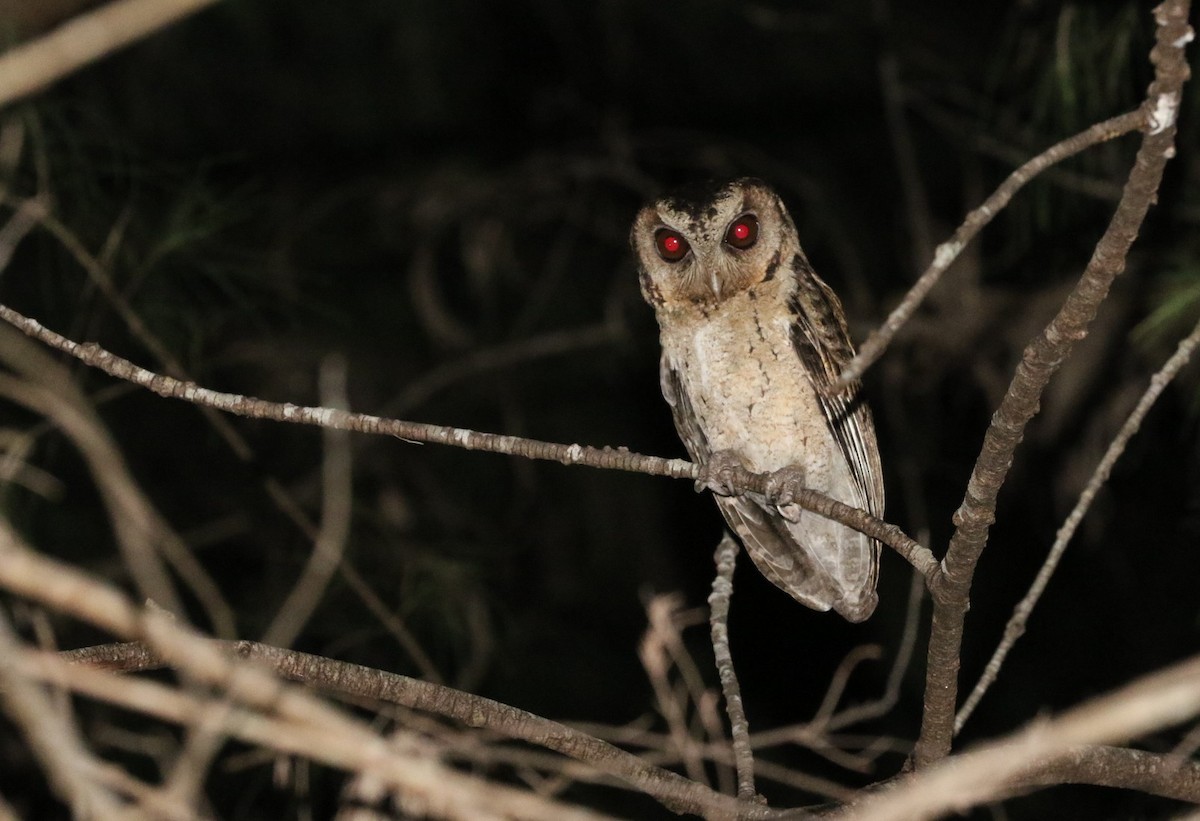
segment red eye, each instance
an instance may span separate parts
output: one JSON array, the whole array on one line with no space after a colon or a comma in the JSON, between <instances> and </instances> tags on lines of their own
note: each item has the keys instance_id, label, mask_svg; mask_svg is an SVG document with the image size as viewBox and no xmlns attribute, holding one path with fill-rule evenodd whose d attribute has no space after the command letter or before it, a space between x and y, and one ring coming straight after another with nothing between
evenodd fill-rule
<instances>
[{"instance_id":1,"label":"red eye","mask_svg":"<svg viewBox=\"0 0 1200 821\"><path fill-rule=\"evenodd\" d=\"M664 260L670 262L676 262L684 258L690 250L689 244L678 232L665 228L660 228L655 234L655 244L660 257Z\"/></svg>"},{"instance_id":2,"label":"red eye","mask_svg":"<svg viewBox=\"0 0 1200 821\"><path fill-rule=\"evenodd\" d=\"M758 238L759 226L756 217L751 214L746 214L733 222L726 233L725 242L732 247L739 249L747 249L754 245Z\"/></svg>"}]
</instances>

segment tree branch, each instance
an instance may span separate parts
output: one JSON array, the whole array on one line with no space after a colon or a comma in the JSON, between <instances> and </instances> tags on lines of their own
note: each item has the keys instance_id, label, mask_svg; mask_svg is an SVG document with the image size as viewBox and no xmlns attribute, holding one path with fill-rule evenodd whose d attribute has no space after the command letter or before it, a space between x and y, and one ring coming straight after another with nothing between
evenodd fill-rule
<instances>
[{"instance_id":1,"label":"tree branch","mask_svg":"<svg viewBox=\"0 0 1200 821\"><path fill-rule=\"evenodd\" d=\"M167 398L174 398L242 416L372 434L389 435L414 443L431 443L542 460L675 478L696 479L700 468L687 460L640 455L623 448L569 445L429 424L391 419L323 407L306 407L209 390L193 383L148 371L92 343L75 343L5 305L0 305L0 317L26 334L116 378L131 382ZM864 533L893 548L930 580L938 565L930 551L910 538L898 527L813 490L799 487L793 482L778 482L768 495L769 474L755 474L738 467L732 478L732 485L742 493L753 492L767 496L773 501L785 493L793 503Z\"/></svg>"},{"instance_id":2,"label":"tree branch","mask_svg":"<svg viewBox=\"0 0 1200 821\"><path fill-rule=\"evenodd\" d=\"M996 501L1026 427L1038 409L1046 384L1079 340L1083 339L1114 279L1123 271L1127 254L1157 192L1166 163L1174 154L1175 117L1183 85L1190 73L1182 48L1192 37L1187 21L1189 0L1169 0L1156 8L1157 42L1150 55L1157 72L1142 109L1147 128L1118 207L1081 278L1051 323L1029 344L985 437L962 503L954 518L956 529L932 588L934 606L928 655L925 706L921 734L914 752L914 764L923 767L943 757L950 751L963 625L972 577L994 519Z\"/></svg>"},{"instance_id":3,"label":"tree branch","mask_svg":"<svg viewBox=\"0 0 1200 821\"><path fill-rule=\"evenodd\" d=\"M740 688L732 658L729 640L728 621L730 602L733 592L733 578L739 545L730 533L725 532L714 553L717 571L708 600L710 607L710 630L716 665L730 722L731 750L737 773L737 794L740 799L751 800L756 796L753 750L750 742L749 729Z\"/></svg>"},{"instance_id":4,"label":"tree branch","mask_svg":"<svg viewBox=\"0 0 1200 821\"><path fill-rule=\"evenodd\" d=\"M653 765L608 743L551 720L487 698L397 674L249 641L219 643L231 647L239 658L266 663L277 675L337 694L388 702L454 719L470 727L484 729L550 749L616 777L680 813L731 813L736 818L763 819L781 817L785 812L719 794L705 786ZM122 672L148 670L164 666L164 660L143 643L122 643L96 646L59 654L70 661Z\"/></svg>"},{"instance_id":5,"label":"tree branch","mask_svg":"<svg viewBox=\"0 0 1200 821\"><path fill-rule=\"evenodd\" d=\"M79 15L43 37L15 47L0 55L0 107L37 91L82 67L210 5L217 0L115 0L95 10Z\"/></svg>"},{"instance_id":6,"label":"tree branch","mask_svg":"<svg viewBox=\"0 0 1200 821\"><path fill-rule=\"evenodd\" d=\"M462 792L446 789L444 772L440 790L435 787L441 766L409 750L400 750L382 739L364 723L319 700L304 689L287 685L260 664L249 664L236 656L251 657L265 662L287 678L345 692L353 672L355 692L366 697L395 702L457 718L470 726L486 725L502 733L543 744L569 756L587 754L589 762L604 771L642 772L639 788L680 812L706 812L747 819L774 818L781 813L721 795L670 772L657 769L618 749L553 722L502 704L413 679L248 642L237 642L231 654L224 643L204 638L157 609L135 607L122 593L76 569L30 550L4 520L0 520L0 587L128 639L143 642L131 654L148 666L171 665L199 684L208 685L227 695L236 705L279 718L307 734L314 750L320 747L340 765L370 769L397 789L410 791L431 801L455 801L467 807L460 817L479 817L478 791L464 783Z\"/></svg>"},{"instance_id":7,"label":"tree branch","mask_svg":"<svg viewBox=\"0 0 1200 821\"><path fill-rule=\"evenodd\" d=\"M860 378L880 358L896 335L968 244L1008 203L1023 186L1049 167L1090 147L1115 138L1145 125L1147 112L1140 108L1096 124L1054 145L1015 170L1005 180L981 205L970 212L952 236L936 248L933 260L881 326L870 334L835 382L828 386L827 391L832 394L841 393Z\"/></svg>"},{"instance_id":8,"label":"tree branch","mask_svg":"<svg viewBox=\"0 0 1200 821\"><path fill-rule=\"evenodd\" d=\"M1056 718L1035 722L1022 731L979 748L933 764L867 798L840 817L868 821L910 821L937 817L1010 794L1023 786L1057 783L1061 775L1076 783L1097 783L1118 786L1129 785L1200 803L1200 765L1181 766L1179 756L1159 756L1132 750L1115 752L1108 748L1083 747L1131 738L1190 719L1200 712L1200 657L1195 657L1144 677L1116 691L1069 710ZM1133 769L1149 761L1154 765L1138 772Z\"/></svg>"},{"instance_id":9,"label":"tree branch","mask_svg":"<svg viewBox=\"0 0 1200 821\"><path fill-rule=\"evenodd\" d=\"M1005 629L1003 637L986 666L983 673L956 717L954 731L956 736L997 676L1011 648L1025 631L1027 622L1048 583L1077 528L1129 442L1162 392L1188 362L1200 341L1200 322L1178 345L1176 351L1151 379L1150 384L1116 435L1093 472L1075 505L1060 529L1043 565L1026 595L1017 606Z\"/></svg>"}]
</instances>

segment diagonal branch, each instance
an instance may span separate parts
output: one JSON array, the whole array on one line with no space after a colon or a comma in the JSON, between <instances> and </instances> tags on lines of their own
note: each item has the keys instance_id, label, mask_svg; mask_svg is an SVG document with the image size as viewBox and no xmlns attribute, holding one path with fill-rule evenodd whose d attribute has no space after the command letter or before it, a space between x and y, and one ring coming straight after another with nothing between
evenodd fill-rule
<instances>
[{"instance_id":1,"label":"diagonal branch","mask_svg":"<svg viewBox=\"0 0 1200 821\"><path fill-rule=\"evenodd\" d=\"M88 64L124 47L216 2L216 0L115 0L97 9L80 15L40 38L17 46L0 55L0 107L33 93Z\"/></svg>"},{"instance_id":2,"label":"diagonal branch","mask_svg":"<svg viewBox=\"0 0 1200 821\"><path fill-rule=\"evenodd\" d=\"M1038 410L1041 396L1050 379L1078 341L1084 338L1114 279L1123 271L1127 254L1156 195L1167 160L1174 156L1175 116L1189 69L1182 49L1193 33L1187 22L1189 0L1169 0L1156 8L1157 42L1150 55L1157 72L1142 109L1148 126L1117 209L1076 287L1048 326L1028 345L1008 389L988 428L962 503L954 518L956 529L932 589L934 608L928 654L925 706L921 734L913 755L917 766L928 765L950 752L963 625L971 581L994 519L996 503L1026 426Z\"/></svg>"},{"instance_id":3,"label":"diagonal branch","mask_svg":"<svg viewBox=\"0 0 1200 821\"><path fill-rule=\"evenodd\" d=\"M1138 109L1100 122L1054 145L1013 171L982 204L970 212L952 236L936 248L933 260L881 326L871 333L834 383L826 389L831 393L839 393L858 380L883 354L895 336L921 304L929 292L957 259L967 245L1008 203L1023 186L1049 167L1090 147L1115 138L1143 126L1146 120L1145 109Z\"/></svg>"},{"instance_id":4,"label":"diagonal branch","mask_svg":"<svg viewBox=\"0 0 1200 821\"><path fill-rule=\"evenodd\" d=\"M645 777L634 784L676 811L753 819L777 817L781 812L721 795L673 773L655 768L607 744L521 710L429 683L248 642L230 645L209 640L154 608L138 608L118 590L66 564L35 552L0 518L0 588L140 643L132 647L154 660L150 666L169 665L198 683L228 695L237 707L287 722L309 734L313 746L308 753L319 759L337 746L345 764L374 770L393 786L435 799L437 783L449 793L444 799L468 804L476 800L471 791L455 792L453 771L442 770L440 764L390 746L364 722L314 697L307 689L283 684L276 674L312 685L345 691L355 673L359 693L371 698L402 703L459 718L472 727L485 722L499 732L528 734L555 750L577 757L591 741L597 758L585 759L602 770L629 778L639 764ZM458 815L469 818L481 817L479 804ZM438 769L442 782L428 778L430 768ZM275 668L271 673L260 663L249 663L245 656Z\"/></svg>"},{"instance_id":5,"label":"diagonal branch","mask_svg":"<svg viewBox=\"0 0 1200 821\"><path fill-rule=\"evenodd\" d=\"M468 726L486 729L504 736L541 746L592 766L653 797L677 812L700 813L708 812L749 819L767 819L782 816L785 812L724 796L699 783L653 765L613 745L562 724L506 704L455 689L367 667L249 641L216 643L225 648L231 648L238 658L263 663L284 678L352 698L383 701L461 721ZM142 642L92 646L59 654L68 661L109 670L128 672L162 668L165 659Z\"/></svg>"},{"instance_id":6,"label":"diagonal branch","mask_svg":"<svg viewBox=\"0 0 1200 821\"><path fill-rule=\"evenodd\" d=\"M1160 395L1190 359L1200 342L1200 322L1178 345L1176 351L1151 379L1151 383L1112 441L1057 535L1044 563L1026 595L1015 609L1005 629L1003 637L986 666L985 670L956 717L954 733L958 734L984 694L994 681L1010 650L1025 631L1028 619L1049 582L1078 526L1090 508L1098 493L1109 477L1114 466Z\"/></svg>"},{"instance_id":7,"label":"diagonal branch","mask_svg":"<svg viewBox=\"0 0 1200 821\"><path fill-rule=\"evenodd\" d=\"M1165 756L1093 746L1128 739L1183 722L1200 713L1200 656L1195 656L1069 710L1049 720L1038 720L1019 732L932 765L868 797L838 818L853 818L859 821L910 821L942 817L1009 794L1023 785L1044 784L1060 772L1064 780L1136 785L1153 784L1193 802L1200 798L1200 768L1174 765Z\"/></svg>"},{"instance_id":8,"label":"diagonal branch","mask_svg":"<svg viewBox=\"0 0 1200 821\"><path fill-rule=\"evenodd\" d=\"M1147 120L1144 110L1138 109L1096 124L1053 145L1009 175L980 206L969 213L952 237L936 247L934 259L880 326L873 331L828 390L836 394L861 379L868 368L876 362L908 320L967 245L1008 203L1025 184L1047 168L1093 146L1121 136L1140 127Z\"/></svg>"}]
</instances>

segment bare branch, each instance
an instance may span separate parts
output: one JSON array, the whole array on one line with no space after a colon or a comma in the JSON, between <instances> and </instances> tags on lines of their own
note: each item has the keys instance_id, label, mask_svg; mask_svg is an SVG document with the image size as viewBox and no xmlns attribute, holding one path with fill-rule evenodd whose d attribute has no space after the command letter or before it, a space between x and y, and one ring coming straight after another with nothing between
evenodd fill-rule
<instances>
[{"instance_id":1,"label":"bare branch","mask_svg":"<svg viewBox=\"0 0 1200 821\"><path fill-rule=\"evenodd\" d=\"M1022 779L1022 784L1050 786L1062 784L1084 784L1142 791L1149 794L1200 804L1200 762L1183 760L1173 756L1126 748L1097 745L1076 749L1054 762L1038 767L1037 771Z\"/></svg>"},{"instance_id":2,"label":"bare branch","mask_svg":"<svg viewBox=\"0 0 1200 821\"><path fill-rule=\"evenodd\" d=\"M1144 419L1162 392L1188 362L1200 341L1200 322L1180 343L1175 352L1152 378L1149 386L1113 440L1082 491L1073 509L1057 533L1055 541L1028 592L1016 608L1006 627L1001 641L980 678L955 719L954 733L958 734L984 694L994 681L1011 648L1025 631L1028 620L1057 567L1067 546L1101 488L1110 476L1112 469L1124 451L1128 442L1139 429Z\"/></svg>"},{"instance_id":3,"label":"bare branch","mask_svg":"<svg viewBox=\"0 0 1200 821\"><path fill-rule=\"evenodd\" d=\"M952 236L936 248L933 260L881 326L870 334L835 382L827 388L830 393L839 393L861 378L868 368L881 357L894 337L921 304L928 293L956 260L967 245L1008 203L1023 186L1047 168L1086 149L1134 130L1146 123L1145 109L1139 109L1096 124L1083 131L1056 144L1016 169L980 206L970 212Z\"/></svg>"},{"instance_id":4,"label":"bare branch","mask_svg":"<svg viewBox=\"0 0 1200 821\"><path fill-rule=\"evenodd\" d=\"M954 518L956 529L932 589L934 607L928 655L924 716L913 760L922 767L948 754L951 745L963 624L972 577L994 519L996 501L1026 427L1039 408L1040 399L1049 380L1079 340L1083 339L1114 279L1123 271L1127 254L1157 192L1167 160L1174 155L1175 116L1183 84L1190 74L1183 50L1192 33L1187 21L1189 0L1170 0L1156 8L1157 43L1150 55L1157 72L1142 109L1147 128L1121 200L1082 277L1050 324L1029 344L985 437L962 503Z\"/></svg>"},{"instance_id":5,"label":"bare branch","mask_svg":"<svg viewBox=\"0 0 1200 821\"><path fill-rule=\"evenodd\" d=\"M54 789L76 817L98 817L115 818L123 816L120 801L89 775L95 764L94 759L86 749L70 714L62 711L19 669L17 662L20 645L6 615L0 610L0 703L13 722L24 734Z\"/></svg>"},{"instance_id":6,"label":"bare branch","mask_svg":"<svg viewBox=\"0 0 1200 821\"><path fill-rule=\"evenodd\" d=\"M0 305L0 317L29 335L115 377L129 381L166 398L176 398L242 416L390 436L416 443L438 443L462 448L600 468L639 472L651 475L695 479L697 467L686 460L671 460L634 454L623 448L595 448L576 444L565 445L437 425L397 420L327 408L317 408L269 402L255 398L209 390L188 382L145 370L93 343L80 344L61 336L6 306Z\"/></svg>"},{"instance_id":7,"label":"bare branch","mask_svg":"<svg viewBox=\"0 0 1200 821\"><path fill-rule=\"evenodd\" d=\"M718 675L722 688L731 725L732 753L736 768L738 785L737 792L739 799L753 799L756 793L754 778L754 759L749 737L749 728L729 644L728 619L736 557L739 550L738 543L729 533L725 532L714 554L717 571L708 600L710 607L710 629Z\"/></svg>"},{"instance_id":8,"label":"bare branch","mask_svg":"<svg viewBox=\"0 0 1200 821\"><path fill-rule=\"evenodd\" d=\"M148 371L91 343L79 344L4 305L0 305L0 317L30 336L116 378L131 382L167 398L176 398L241 416L373 434L390 435L414 443L431 443L542 460L675 478L696 479L699 467L686 460L639 455L624 448L569 445L429 424L390 419L334 409L275 403L251 397L213 391L189 382ZM937 562L930 551L907 536L900 528L813 490L797 486L794 481L781 481L772 485L774 495L789 494L789 501L860 531L895 549L928 580L937 570ZM753 474L739 466L731 475L731 485L740 491L767 495L770 474Z\"/></svg>"},{"instance_id":9,"label":"bare branch","mask_svg":"<svg viewBox=\"0 0 1200 821\"><path fill-rule=\"evenodd\" d=\"M614 776L653 797L676 812L726 812L745 819L780 817L785 812L742 802L650 764L610 744L559 723L483 697L400 675L249 641L231 643L239 657L265 663L286 678L340 694L389 702L458 720L471 727L480 728L551 749ZM163 666L164 659L142 643L100 645L60 654L70 661L122 671L145 670Z\"/></svg>"},{"instance_id":10,"label":"bare branch","mask_svg":"<svg viewBox=\"0 0 1200 821\"><path fill-rule=\"evenodd\" d=\"M223 691L246 714L225 729L242 731L259 711L292 728L286 750L317 757L336 765L368 771L429 806L432 814L468 818L488 817L493 802L502 801L510 808L528 805L529 795L499 787L495 793L485 784L442 767L433 756L380 738L369 726L320 701L304 689L288 685L260 665L247 663L220 643L202 637L155 609L134 607L123 594L65 564L40 555L27 548L7 524L0 519L0 586L124 637L146 642L142 658L153 656L153 667L166 662L197 682ZM376 671L247 643L236 644L240 652L277 665L282 675L332 689L344 689L346 672L361 671L362 695L387 700L390 687L404 690L404 685ZM748 818L767 818L779 814L757 806L740 813L745 806L737 800L638 762L647 773L659 775L661 797L641 783L643 790L684 811L711 810ZM459 706L458 718L476 727L484 700L460 701L453 691L407 680L434 703L453 701ZM570 750L582 736L554 723L531 717L544 723L539 728ZM563 817L529 807L511 811L511 817ZM492 702L513 724L521 724L528 715ZM269 726L255 741L272 738ZM626 754L612 747L608 759ZM150 682L126 682L125 690ZM188 709L194 709L195 700L188 698Z\"/></svg>"},{"instance_id":11,"label":"bare branch","mask_svg":"<svg viewBox=\"0 0 1200 821\"><path fill-rule=\"evenodd\" d=\"M598 821L611 817L563 804L511 787L490 783L447 767L438 760L436 746L403 732L386 741L363 727L361 735L240 707L229 711L223 729L234 737L265 748L318 761L342 769L368 773L401 790L406 800L421 808L421 815L458 819L526 819ZM203 726L215 714L229 709L229 704L142 678L116 676L109 672L70 664L52 654L27 652L18 657L24 672L33 677L57 679L79 693L184 726Z\"/></svg>"},{"instance_id":12,"label":"bare branch","mask_svg":"<svg viewBox=\"0 0 1200 821\"><path fill-rule=\"evenodd\" d=\"M41 38L15 47L0 55L0 107L33 93L86 65L157 31L212 4L216 0L115 0L102 7L74 18Z\"/></svg>"},{"instance_id":13,"label":"bare branch","mask_svg":"<svg viewBox=\"0 0 1200 821\"><path fill-rule=\"evenodd\" d=\"M1119 783L1120 779L1149 786L1171 781L1164 789L1187 800L1200 802L1200 767L1181 772L1181 778L1170 779L1163 766L1140 774L1122 768L1152 754L1109 754L1103 751L1092 754L1081 745L1104 744L1131 738L1187 720L1200 712L1200 657L1194 657L1068 711L1057 718L1034 723L1025 730L972 751L941 761L866 799L840 817L866 821L910 821L936 817L1006 795L1018 787L1045 783L1043 772L1069 772L1076 783ZM1073 757L1073 762L1056 771L1057 762ZM1123 771L1118 776L1111 766L1115 760ZM1165 756L1155 758L1160 766Z\"/></svg>"}]
</instances>

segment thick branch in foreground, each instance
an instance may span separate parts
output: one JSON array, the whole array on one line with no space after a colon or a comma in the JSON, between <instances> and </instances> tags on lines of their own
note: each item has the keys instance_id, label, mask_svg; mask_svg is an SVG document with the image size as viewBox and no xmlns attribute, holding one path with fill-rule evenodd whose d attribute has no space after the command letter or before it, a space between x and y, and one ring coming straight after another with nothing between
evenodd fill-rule
<instances>
[{"instance_id":1,"label":"thick branch in foreground","mask_svg":"<svg viewBox=\"0 0 1200 821\"><path fill-rule=\"evenodd\" d=\"M282 719L312 737L312 756L336 766L369 770L395 788L419 797L432 807L456 805L456 817L480 817L486 803L479 780L457 774L379 737L369 726L314 697L308 690L287 684L259 664L240 660L220 643L203 637L156 609L135 607L122 593L74 568L33 551L0 519L0 587L121 636L145 643L140 652L153 654L156 666L165 662L194 681L226 694L233 704ZM544 736L546 745L560 744L563 752L583 749L590 740L609 749L597 753L601 761L632 755L559 725L492 701L493 710L480 710L486 699L361 667L361 693L380 700L399 701L402 692L413 706L457 717L470 726L479 726L491 715L501 733L531 724L531 734ZM779 812L721 795L681 777L637 762L649 771L647 778L653 790L637 785L676 811L752 819L777 817ZM239 643L235 647L279 667L282 675L317 686L345 690L347 672L355 667L251 643Z\"/></svg>"},{"instance_id":2,"label":"thick branch in foreground","mask_svg":"<svg viewBox=\"0 0 1200 821\"><path fill-rule=\"evenodd\" d=\"M1072 709L1053 719L1036 722L1025 730L972 751L939 762L891 785L854 806L844 817L864 821L912 821L940 816L1005 796L1023 787L1063 781L1097 783L1119 786L1153 787L1156 793L1200 803L1200 767L1173 756L1087 747L1121 741L1189 720L1200 713L1200 657L1193 658L1133 682L1115 692ZM1135 769L1151 760L1154 767Z\"/></svg>"},{"instance_id":3,"label":"thick branch in foreground","mask_svg":"<svg viewBox=\"0 0 1200 821\"><path fill-rule=\"evenodd\" d=\"M844 812L848 818L931 818L951 807L962 807L1032 787L1069 783L1135 789L1154 795L1200 803L1200 764L1177 756L1102 745L1185 720L1200 711L1200 659L1194 659L1145 678L1108 695L926 771L899 780L851 805ZM651 766L631 754L558 723L474 695L385 672L252 642L229 643L241 657L262 660L283 676L340 694L389 701L451 718L552 749L628 781L676 809L691 805L691 812L720 811L708 788ZM142 643L100 645L59 654L67 660L111 670L147 670L162 666L162 660ZM736 818L801 817L791 813L742 802L736 806Z\"/></svg>"},{"instance_id":4,"label":"thick branch in foreground","mask_svg":"<svg viewBox=\"0 0 1200 821\"><path fill-rule=\"evenodd\" d=\"M487 698L397 674L249 641L220 643L233 649L238 657L263 662L284 678L346 696L388 702L458 720L467 726L490 731L550 749L596 768L651 796L678 813L717 813L745 819L767 819L782 816L784 812L719 794L705 786L653 765L608 743L554 721ZM69 661L126 672L154 669L164 665L164 660L142 642L95 646L60 654Z\"/></svg>"},{"instance_id":5,"label":"thick branch in foreground","mask_svg":"<svg viewBox=\"0 0 1200 821\"><path fill-rule=\"evenodd\" d=\"M226 705L246 708L249 715L265 714L293 730L287 752L305 755L341 768L370 771L422 807L428 815L454 817L562 818L562 813L544 812L526 792L494 785L445 767L436 757L420 753L413 744L399 745L379 737L370 726L319 700L300 687L291 686L258 665L242 662L156 608L136 608L122 593L64 563L46 558L29 549L4 521L0 520L0 587L120 635L144 641L194 684L211 687L227 697ZM206 719L203 714L194 716L197 725Z\"/></svg>"},{"instance_id":6,"label":"thick branch in foreground","mask_svg":"<svg viewBox=\"0 0 1200 821\"><path fill-rule=\"evenodd\" d=\"M217 0L114 0L93 11L88 12L66 22L50 33L31 42L14 47L0 56L0 107L34 92L82 67L210 5Z\"/></svg>"},{"instance_id":7,"label":"thick branch in foreground","mask_svg":"<svg viewBox=\"0 0 1200 821\"><path fill-rule=\"evenodd\" d=\"M25 650L14 659L19 670L28 678L145 716L178 725L193 735L210 730L219 740L228 737L279 754L334 767L378 780L413 815L433 818L562 821L616 821L606 815L452 769L443 763L444 745L401 729L387 738L375 737L365 740L237 705L227 694L210 695L199 688L175 687L143 677L129 677L69 663L54 654ZM158 789L141 785L113 766L105 774L118 788L141 800L145 813L92 815L88 818L187 819L206 817L196 811L196 799L182 800L170 779ZM175 760L176 772L190 770L182 777L202 781L204 768L186 748ZM403 787L389 771L398 765L403 767Z\"/></svg>"},{"instance_id":8,"label":"thick branch in foreground","mask_svg":"<svg viewBox=\"0 0 1200 821\"><path fill-rule=\"evenodd\" d=\"M1037 411L1046 385L1078 341L1084 338L1114 279L1124 270L1126 256L1155 197L1168 159L1174 155L1175 119L1183 85L1190 73L1182 50L1193 34L1187 20L1189 3L1185 0L1170 0L1156 8L1157 42L1150 56L1157 72L1142 110L1148 126L1116 211L1077 285L1049 325L1028 345L1007 391L988 428L961 506L954 516L956 528L943 563L944 570L932 586L934 606L928 655L925 703L921 733L913 757L918 766L926 765L948 754L951 746L963 625L972 578L994 520L997 499L1027 425Z\"/></svg>"},{"instance_id":9,"label":"thick branch in foreground","mask_svg":"<svg viewBox=\"0 0 1200 821\"><path fill-rule=\"evenodd\" d=\"M5 305L0 305L0 317L26 334L116 378L129 381L166 398L174 398L242 416L372 434L389 435L414 443L431 443L542 460L675 478L696 479L699 467L686 460L640 455L623 448L568 445L423 423L391 419L330 408L299 406L209 390L192 383L144 369L92 343L76 343ZM929 580L938 568L931 552L904 534L900 528L811 489L798 487L794 482L778 482L774 494L767 494L769 474L753 474L739 467L730 483L741 492L756 492L774 500L785 492L789 501L866 534L895 549Z\"/></svg>"}]
</instances>

